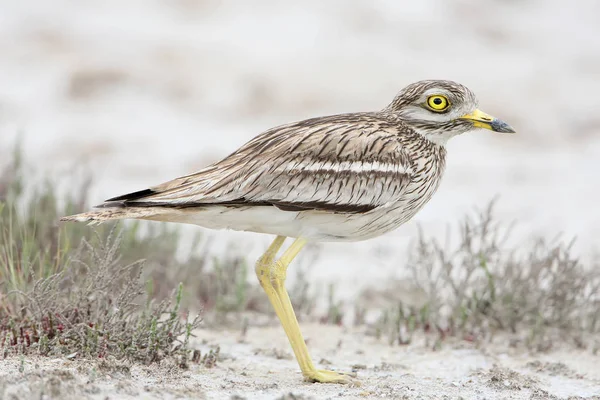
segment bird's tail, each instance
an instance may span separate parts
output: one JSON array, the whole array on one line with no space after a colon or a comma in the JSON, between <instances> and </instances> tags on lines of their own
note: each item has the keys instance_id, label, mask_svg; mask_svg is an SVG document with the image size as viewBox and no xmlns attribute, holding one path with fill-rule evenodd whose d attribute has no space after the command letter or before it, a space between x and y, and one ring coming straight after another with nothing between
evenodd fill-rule
<instances>
[{"instance_id":1,"label":"bird's tail","mask_svg":"<svg viewBox=\"0 0 600 400\"><path fill-rule=\"evenodd\" d=\"M159 208L151 207L124 207L110 207L102 208L79 214L62 217L59 221L67 221L88 222L92 224L99 223L110 220L125 219L151 219L160 218L160 215L166 211Z\"/></svg>"}]
</instances>

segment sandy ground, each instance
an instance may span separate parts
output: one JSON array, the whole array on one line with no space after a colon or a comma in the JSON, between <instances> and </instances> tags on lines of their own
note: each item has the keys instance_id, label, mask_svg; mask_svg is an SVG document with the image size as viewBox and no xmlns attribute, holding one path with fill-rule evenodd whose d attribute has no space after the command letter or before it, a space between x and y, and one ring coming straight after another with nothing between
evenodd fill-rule
<instances>
[{"instance_id":1,"label":"sandy ground","mask_svg":"<svg viewBox=\"0 0 600 400\"><path fill-rule=\"evenodd\" d=\"M313 358L322 367L355 374L362 386L354 387L303 382L284 335L279 327L250 328L245 339L241 340L239 331L198 331L199 348L205 352L220 345L220 359L212 369L196 364L186 371L168 363L150 366L130 365L111 361L95 362L77 360L30 358L10 358L0 363L0 398L11 399L134 399L282 399L331 399L335 398L362 399L533 399L600 398L600 355L593 355L590 351L556 350L550 353L532 355L522 350L505 346L502 338L479 348L468 342L446 342L440 351L433 351L422 342L400 347L392 347L360 332L332 326L308 324L303 326Z\"/></svg>"}]
</instances>

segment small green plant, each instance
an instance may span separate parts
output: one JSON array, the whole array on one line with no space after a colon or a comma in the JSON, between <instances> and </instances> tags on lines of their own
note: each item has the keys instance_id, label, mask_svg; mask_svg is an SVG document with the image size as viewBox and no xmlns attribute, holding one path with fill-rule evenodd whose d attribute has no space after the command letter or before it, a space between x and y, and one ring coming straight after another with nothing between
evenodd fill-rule
<instances>
[{"instance_id":1,"label":"small green plant","mask_svg":"<svg viewBox=\"0 0 600 400\"><path fill-rule=\"evenodd\" d=\"M33 354L101 358L110 356L148 363L167 357L189 358L190 350L187 346L191 331L199 326L201 320L197 316L189 322L180 315L182 284L178 287L171 297L158 303L152 300L144 301L143 282L139 279L143 270L139 263L119 265L119 239L110 235L105 245L92 246L86 241L60 272L36 281L27 292L15 290L6 295L16 309L16 313L0 313L0 341L3 354Z\"/></svg>"},{"instance_id":2,"label":"small green plant","mask_svg":"<svg viewBox=\"0 0 600 400\"><path fill-rule=\"evenodd\" d=\"M435 332L441 341L447 336L457 336L469 341L477 341L487 338L491 339L499 331L525 335L524 342L528 347L543 350L551 347L550 336L570 339L580 347L585 347L586 335L590 337L600 332L600 270L582 264L571 252L573 243L556 242L550 243L540 238L525 248L521 242L515 249L507 243L512 227L504 225L493 218L493 202L484 211L477 213L474 219L468 217L463 220L453 242L444 246L420 233L409 260L408 267L412 275L412 284L426 294L426 305L421 308L393 305L385 309L371 331L380 336L387 336L389 342L401 344L409 341L415 329L420 329L426 333Z\"/></svg>"},{"instance_id":3,"label":"small green plant","mask_svg":"<svg viewBox=\"0 0 600 400\"><path fill-rule=\"evenodd\" d=\"M147 362L171 355L186 360L190 334L200 323L199 317L186 322L181 311L186 299L184 287L174 280L190 273L186 263L178 255L179 233L174 229L159 225L146 225L141 233L142 224L135 223L119 228L114 224L103 225L94 230L82 224L57 224L60 216L83 210L86 206L86 195L90 181L84 181L76 197L66 197L64 201L58 201L53 186L47 182L39 187L25 188L20 152L16 150L12 159L0 172L0 354L59 354L74 357L104 357L108 355ZM204 261L202 255L191 254L188 258L191 262ZM162 270L172 271L168 279L159 274ZM138 260L148 258L145 264ZM174 294L172 288L178 286Z\"/></svg>"},{"instance_id":4,"label":"small green plant","mask_svg":"<svg viewBox=\"0 0 600 400\"><path fill-rule=\"evenodd\" d=\"M427 329L427 320L425 319L423 309L418 310L414 307L404 305L401 301L397 305L383 311L375 324L375 336L378 338L387 337L389 345L406 345L411 343L415 331L419 328Z\"/></svg>"}]
</instances>

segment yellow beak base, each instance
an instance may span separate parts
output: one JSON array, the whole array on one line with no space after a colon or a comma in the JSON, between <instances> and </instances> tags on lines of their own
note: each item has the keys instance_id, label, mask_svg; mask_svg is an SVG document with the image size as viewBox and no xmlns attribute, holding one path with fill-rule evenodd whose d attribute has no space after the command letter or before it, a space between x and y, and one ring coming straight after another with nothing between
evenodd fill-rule
<instances>
[{"instance_id":1,"label":"yellow beak base","mask_svg":"<svg viewBox=\"0 0 600 400\"><path fill-rule=\"evenodd\" d=\"M489 115L477 109L469 114L460 117L460 119L467 120L473 123L474 128L475 127L487 129L497 132L504 133L515 133L515 130L509 125L505 122L501 120Z\"/></svg>"}]
</instances>

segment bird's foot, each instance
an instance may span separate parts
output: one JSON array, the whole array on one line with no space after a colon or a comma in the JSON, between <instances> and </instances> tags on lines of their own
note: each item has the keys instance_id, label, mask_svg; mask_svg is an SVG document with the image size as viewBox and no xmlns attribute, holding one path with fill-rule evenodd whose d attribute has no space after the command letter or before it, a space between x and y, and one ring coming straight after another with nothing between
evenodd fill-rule
<instances>
[{"instance_id":1,"label":"bird's foot","mask_svg":"<svg viewBox=\"0 0 600 400\"><path fill-rule=\"evenodd\" d=\"M355 386L360 386L360 382L349 375L333 371L325 370L313 370L315 371L310 371L304 374L306 380L313 382L327 383L348 384Z\"/></svg>"}]
</instances>

